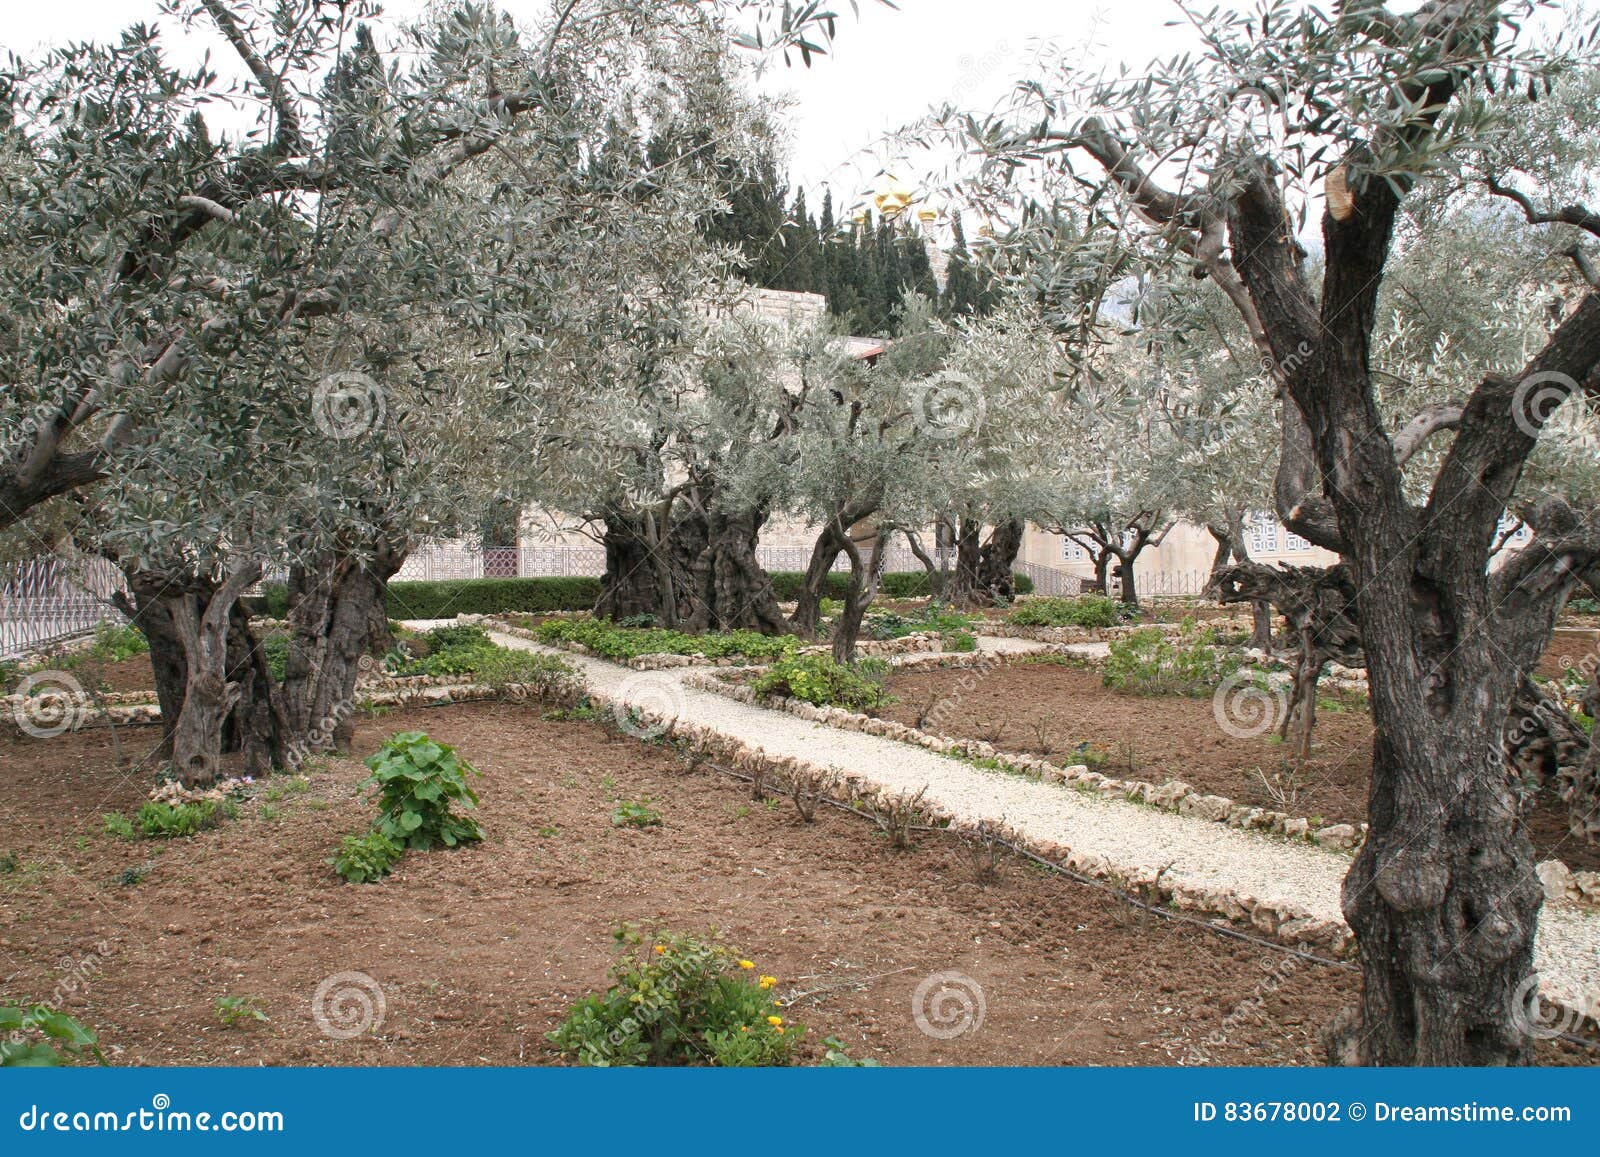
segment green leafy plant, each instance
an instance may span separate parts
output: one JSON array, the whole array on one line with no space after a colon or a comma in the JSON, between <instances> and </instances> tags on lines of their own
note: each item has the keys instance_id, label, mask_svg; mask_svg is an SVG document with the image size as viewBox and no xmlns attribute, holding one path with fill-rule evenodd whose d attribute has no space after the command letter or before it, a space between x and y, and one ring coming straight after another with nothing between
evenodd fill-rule
<instances>
[{"instance_id":1,"label":"green leafy plant","mask_svg":"<svg viewBox=\"0 0 1600 1157\"><path fill-rule=\"evenodd\" d=\"M730 1066L774 1066L789 1064L795 1047L806 1031L803 1025L787 1023L771 993L778 979L759 975L753 962L743 959L712 937L658 932L649 942L631 927L616 931L624 948L610 970L612 983L605 991L584 997L573 1006L564 1023L547 1036L567 1056L581 1065Z\"/></svg>"},{"instance_id":2,"label":"green leafy plant","mask_svg":"<svg viewBox=\"0 0 1600 1157\"><path fill-rule=\"evenodd\" d=\"M882 1067L879 1061L872 1058L855 1058L850 1056L844 1043L834 1036L827 1036L822 1042L826 1051L818 1067Z\"/></svg>"},{"instance_id":3,"label":"green leafy plant","mask_svg":"<svg viewBox=\"0 0 1600 1157\"><path fill-rule=\"evenodd\" d=\"M348 835L343 838L338 852L331 862L335 871L349 883L376 882L386 876L403 854L404 848L379 831L371 831L363 835Z\"/></svg>"},{"instance_id":4,"label":"green leafy plant","mask_svg":"<svg viewBox=\"0 0 1600 1157\"><path fill-rule=\"evenodd\" d=\"M1142 629L1111 643L1102 681L1107 687L1144 695L1203 695L1240 666L1240 659L1217 650L1214 631L1197 626L1192 619L1185 619L1177 640L1171 640L1157 627Z\"/></svg>"},{"instance_id":5,"label":"green leafy plant","mask_svg":"<svg viewBox=\"0 0 1600 1157\"><path fill-rule=\"evenodd\" d=\"M1592 598L1579 598L1568 601L1567 610L1574 614L1587 615L1600 615L1600 600Z\"/></svg>"},{"instance_id":6,"label":"green leafy plant","mask_svg":"<svg viewBox=\"0 0 1600 1157\"><path fill-rule=\"evenodd\" d=\"M662 822L660 815L652 808L648 799L628 801L620 801L611 814L611 822L614 826L642 828L660 826Z\"/></svg>"},{"instance_id":7,"label":"green leafy plant","mask_svg":"<svg viewBox=\"0 0 1600 1157\"><path fill-rule=\"evenodd\" d=\"M149 652L149 643L144 634L134 626L103 622L95 628L93 640L86 653L90 658L118 662Z\"/></svg>"},{"instance_id":8,"label":"green leafy plant","mask_svg":"<svg viewBox=\"0 0 1600 1157\"><path fill-rule=\"evenodd\" d=\"M406 850L426 850L441 845L448 847L482 838L482 830L473 819L454 814L452 805L475 809L479 799L466 780L477 772L449 746L433 740L423 732L402 732L391 737L380 750L365 761L372 774L360 786L377 786L380 815L373 828Z\"/></svg>"},{"instance_id":9,"label":"green leafy plant","mask_svg":"<svg viewBox=\"0 0 1600 1157\"><path fill-rule=\"evenodd\" d=\"M1084 595L1073 598L1040 597L1019 604L1005 616L1010 623L1020 626L1106 628L1118 625L1120 608L1115 599L1100 595Z\"/></svg>"},{"instance_id":10,"label":"green leafy plant","mask_svg":"<svg viewBox=\"0 0 1600 1157\"><path fill-rule=\"evenodd\" d=\"M827 655L796 655L778 661L752 683L752 688L759 696L795 698L818 706L839 706L855 711L864 711L880 707L889 701L881 680L870 676L876 668L865 668L869 673L863 675L864 661L854 667L839 664Z\"/></svg>"},{"instance_id":11,"label":"green leafy plant","mask_svg":"<svg viewBox=\"0 0 1600 1157\"><path fill-rule=\"evenodd\" d=\"M71 1064L91 1058L101 1064L105 1063L96 1035L74 1018L43 1004L19 1006L0 1004L0 1067L53 1067Z\"/></svg>"},{"instance_id":12,"label":"green leafy plant","mask_svg":"<svg viewBox=\"0 0 1600 1157\"><path fill-rule=\"evenodd\" d=\"M130 821L124 816L109 814L103 818L106 832L124 839L143 838L158 839L187 838L237 816L237 808L233 801L204 799L175 804L156 801L145 801Z\"/></svg>"},{"instance_id":13,"label":"green leafy plant","mask_svg":"<svg viewBox=\"0 0 1600 1157\"><path fill-rule=\"evenodd\" d=\"M224 996L216 999L214 1006L219 1021L225 1028L233 1028L242 1024L257 1023L268 1023L271 1018L262 1010L260 998L252 996Z\"/></svg>"}]
</instances>

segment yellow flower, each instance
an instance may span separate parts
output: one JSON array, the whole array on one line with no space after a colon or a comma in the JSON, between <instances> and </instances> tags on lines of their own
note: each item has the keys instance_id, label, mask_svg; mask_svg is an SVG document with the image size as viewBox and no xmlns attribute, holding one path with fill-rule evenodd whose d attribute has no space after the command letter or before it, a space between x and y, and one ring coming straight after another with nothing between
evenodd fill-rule
<instances>
[{"instance_id":1,"label":"yellow flower","mask_svg":"<svg viewBox=\"0 0 1600 1157\"><path fill-rule=\"evenodd\" d=\"M754 969L755 967L754 963L748 960L738 960L738 965L741 969L748 970Z\"/></svg>"},{"instance_id":2,"label":"yellow flower","mask_svg":"<svg viewBox=\"0 0 1600 1157\"><path fill-rule=\"evenodd\" d=\"M750 1031L748 1026L741 1026L741 1032L746 1033Z\"/></svg>"},{"instance_id":3,"label":"yellow flower","mask_svg":"<svg viewBox=\"0 0 1600 1157\"><path fill-rule=\"evenodd\" d=\"M777 1027L782 1025L783 1021L781 1017L774 1015L766 1017L767 1022L772 1026Z\"/></svg>"},{"instance_id":4,"label":"yellow flower","mask_svg":"<svg viewBox=\"0 0 1600 1157\"><path fill-rule=\"evenodd\" d=\"M664 945L658 944L654 946L654 952L657 954L665 954L666 950Z\"/></svg>"},{"instance_id":5,"label":"yellow flower","mask_svg":"<svg viewBox=\"0 0 1600 1157\"><path fill-rule=\"evenodd\" d=\"M759 987L763 989L770 989L777 984L777 978L772 976L761 976L759 982Z\"/></svg>"}]
</instances>

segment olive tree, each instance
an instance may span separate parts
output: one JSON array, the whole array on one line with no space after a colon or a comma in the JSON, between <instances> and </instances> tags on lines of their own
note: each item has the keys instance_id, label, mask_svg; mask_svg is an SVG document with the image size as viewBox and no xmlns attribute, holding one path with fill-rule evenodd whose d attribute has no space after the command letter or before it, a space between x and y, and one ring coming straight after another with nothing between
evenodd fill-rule
<instances>
[{"instance_id":1,"label":"olive tree","mask_svg":"<svg viewBox=\"0 0 1600 1157\"><path fill-rule=\"evenodd\" d=\"M1186 13L1200 33L1202 50L1149 78L1036 78L1024 116L974 125L976 139L1000 159L1034 165L1045 198L1077 199L1086 188L1130 211L1121 226L1214 282L1237 308L1284 398L1275 499L1280 518L1296 533L1341 555L1354 588L1354 613L1366 646L1375 730L1368 836L1344 885L1343 910L1359 942L1364 982L1360 1006L1336 1019L1326 1040L1338 1061L1392 1064L1495 1064L1527 1061L1532 1046L1524 1010L1542 892L1504 768L1500 732L1521 677L1541 656L1562 603L1600 557L1600 521L1559 494L1543 495L1531 515L1533 542L1491 569L1502 514L1516 503L1528 464L1558 407L1593 397L1600 379L1600 302L1583 249L1562 278L1568 290L1540 344L1479 362L1446 404L1425 406L1394 426L1378 406L1378 309L1387 273L1407 242L1404 208L1417 189L1454 184L1454 198L1507 197L1558 247L1600 234L1600 218L1578 201L1561 208L1564 189L1544 168L1492 148L1553 89L1564 68L1593 66L1536 44L1526 22L1531 6L1480 0L1434 0L1405 15L1365 0L1324 12L1272 2L1256 13ZM1313 267L1298 224L1320 215L1320 267ZM1436 464L1426 478L1407 478L1421 449L1437 441ZM1568 105L1560 125L1575 137L1583 126ZM1070 169L1086 183L1055 180Z\"/></svg>"}]
</instances>

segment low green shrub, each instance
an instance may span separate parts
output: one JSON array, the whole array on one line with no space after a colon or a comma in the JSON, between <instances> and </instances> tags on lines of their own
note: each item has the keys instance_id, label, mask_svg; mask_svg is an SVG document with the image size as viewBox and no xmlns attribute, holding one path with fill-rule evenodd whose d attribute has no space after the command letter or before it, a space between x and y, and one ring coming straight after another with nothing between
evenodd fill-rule
<instances>
[{"instance_id":1,"label":"low green shrub","mask_svg":"<svg viewBox=\"0 0 1600 1157\"><path fill-rule=\"evenodd\" d=\"M1020 604L1006 616L1008 622L1020 626L1106 628L1118 625L1120 605L1114 599L1100 595L1084 595L1073 598L1039 598Z\"/></svg>"},{"instance_id":2,"label":"low green shrub","mask_svg":"<svg viewBox=\"0 0 1600 1157\"><path fill-rule=\"evenodd\" d=\"M17 1006L0 1004L0 1067L56 1067L90 1059L105 1064L96 1034L68 1015L43 1004Z\"/></svg>"},{"instance_id":3,"label":"low green shrub","mask_svg":"<svg viewBox=\"0 0 1600 1157\"><path fill-rule=\"evenodd\" d=\"M599 577L552 576L523 578L490 578L394 582L387 587L386 610L391 619L448 619L459 614L544 614L553 612L592 610L602 591ZM879 593L882 598L927 598L932 594L926 571L886 573L882 578ZM269 584L252 604L253 611L272 618L285 618L288 610L288 593L284 584ZM780 601L796 601L805 582L802 572L771 572L774 591ZM830 598L843 599L851 578L846 572L831 572L824 592ZM1032 593L1033 584L1026 574L1013 575L1017 593Z\"/></svg>"},{"instance_id":4,"label":"low green shrub","mask_svg":"<svg viewBox=\"0 0 1600 1157\"><path fill-rule=\"evenodd\" d=\"M738 657L765 661L796 651L801 643L794 635L770 636L747 630L694 635L663 628L629 628L606 621L589 618L548 620L537 628L538 639L548 644L578 643L600 656L620 662L646 654L702 654L709 658Z\"/></svg>"},{"instance_id":5,"label":"low green shrub","mask_svg":"<svg viewBox=\"0 0 1600 1157\"><path fill-rule=\"evenodd\" d=\"M452 618L460 614L543 613L591 609L601 593L600 579L590 577L556 576L532 578L488 578L453 580L392 582L387 586L386 613L392 619L429 619ZM266 585L258 604L259 612L271 618L285 618L288 610L287 589L281 584Z\"/></svg>"},{"instance_id":6,"label":"low green shrub","mask_svg":"<svg viewBox=\"0 0 1600 1157\"><path fill-rule=\"evenodd\" d=\"M751 684L753 689L759 696L795 698L818 706L836 706L859 712L875 709L888 701L882 681L862 673L861 664L854 666L837 664L829 655L790 655L775 663Z\"/></svg>"},{"instance_id":7,"label":"low green shrub","mask_svg":"<svg viewBox=\"0 0 1600 1157\"><path fill-rule=\"evenodd\" d=\"M343 838L338 852L331 862L336 872L348 882L355 883L375 882L386 876L403 854L404 848L379 831L374 830L362 835L348 835Z\"/></svg>"},{"instance_id":8,"label":"low green shrub","mask_svg":"<svg viewBox=\"0 0 1600 1157\"><path fill-rule=\"evenodd\" d=\"M589 995L575 1003L563 1024L547 1036L570 1059L587 1066L777 1066L789 1064L806 1028L786 1021L771 993L777 978L758 975L755 966L710 937L660 933L646 949L638 932L623 928L615 934L625 947L611 968L612 983L604 992Z\"/></svg>"},{"instance_id":9,"label":"low green shrub","mask_svg":"<svg viewBox=\"0 0 1600 1157\"><path fill-rule=\"evenodd\" d=\"M1144 695L1203 695L1242 664L1238 658L1218 650L1214 630L1198 627L1191 618L1181 624L1179 637L1174 642L1157 627L1142 629L1111 643L1102 681L1107 687Z\"/></svg>"},{"instance_id":10,"label":"low green shrub","mask_svg":"<svg viewBox=\"0 0 1600 1157\"><path fill-rule=\"evenodd\" d=\"M928 633L946 636L962 632L969 632L978 624L978 616L952 611L935 603L910 616L893 611L871 612L863 619L863 633L869 638L881 640L900 638L913 634Z\"/></svg>"},{"instance_id":11,"label":"low green shrub","mask_svg":"<svg viewBox=\"0 0 1600 1157\"><path fill-rule=\"evenodd\" d=\"M902 572L888 572L882 576L878 591L878 598L891 599L931 598L933 590L926 570ZM770 576L776 597L783 602L796 601L803 589L805 576L802 572L772 572ZM844 571L831 571L825 581L824 596L829 599L844 600L850 584L850 574ZM1019 572L1013 575L1014 589L1019 594L1031 594L1034 588L1032 581L1028 576Z\"/></svg>"},{"instance_id":12,"label":"low green shrub","mask_svg":"<svg viewBox=\"0 0 1600 1157\"><path fill-rule=\"evenodd\" d=\"M482 830L474 820L452 813L452 804L473 810L479 799L466 780L477 772L448 745L440 743L421 732L402 732L393 736L365 762L372 773L359 787L377 786L380 815L373 829L407 850L426 850L442 844L447 847L482 838Z\"/></svg>"},{"instance_id":13,"label":"low green shrub","mask_svg":"<svg viewBox=\"0 0 1600 1157\"><path fill-rule=\"evenodd\" d=\"M1600 615L1600 600L1592 598L1577 598L1569 601L1566 608L1570 613L1585 615Z\"/></svg>"},{"instance_id":14,"label":"low green shrub","mask_svg":"<svg viewBox=\"0 0 1600 1157\"><path fill-rule=\"evenodd\" d=\"M190 837L201 831L236 817L238 808L231 802L204 799L176 804L153 801L144 802L135 814L131 826L144 838L166 839ZM123 835L120 825L112 834ZM108 816L107 831L113 830Z\"/></svg>"},{"instance_id":15,"label":"low green shrub","mask_svg":"<svg viewBox=\"0 0 1600 1157\"><path fill-rule=\"evenodd\" d=\"M144 634L131 624L124 625L107 622L103 622L95 628L93 640L86 653L90 658L117 662L149 652L149 643Z\"/></svg>"}]
</instances>

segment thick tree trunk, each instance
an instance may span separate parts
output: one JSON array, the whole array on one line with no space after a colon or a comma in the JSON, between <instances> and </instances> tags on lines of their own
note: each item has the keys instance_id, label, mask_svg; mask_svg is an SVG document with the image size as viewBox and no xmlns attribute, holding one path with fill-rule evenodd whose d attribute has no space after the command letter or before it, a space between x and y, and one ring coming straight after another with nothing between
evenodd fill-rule
<instances>
[{"instance_id":1,"label":"thick tree trunk","mask_svg":"<svg viewBox=\"0 0 1600 1157\"><path fill-rule=\"evenodd\" d=\"M771 579L760 566L756 553L759 532L767 517L763 510L720 511L713 509L709 514L683 518L674 527L674 547L678 557L688 559L689 583L685 598L679 598L679 619L690 632L746 629L774 635L790 633L790 627L777 602Z\"/></svg>"},{"instance_id":2,"label":"thick tree trunk","mask_svg":"<svg viewBox=\"0 0 1600 1157\"><path fill-rule=\"evenodd\" d=\"M606 554L601 594L595 606L595 616L616 621L646 615L653 616L662 626L677 626L677 597L674 588L672 560L653 513L624 510L618 503L606 508L602 540Z\"/></svg>"},{"instance_id":3,"label":"thick tree trunk","mask_svg":"<svg viewBox=\"0 0 1600 1157\"><path fill-rule=\"evenodd\" d=\"M1457 690L1488 709L1436 718L1417 702L1417 666L1405 660L1376 655L1370 663L1375 734L1367 839L1343 885L1343 911L1360 944L1364 984L1359 1016L1346 1013L1329 1026L1325 1037L1336 1062L1382 1065L1495 1065L1527 1062L1531 1048L1514 1012L1520 987L1533 971L1534 934L1543 892L1507 779L1498 729L1485 723L1501 717L1505 702L1490 672L1473 662L1476 677L1459 682Z\"/></svg>"},{"instance_id":4,"label":"thick tree trunk","mask_svg":"<svg viewBox=\"0 0 1600 1157\"><path fill-rule=\"evenodd\" d=\"M1128 606L1138 606L1138 597L1136 583L1136 565L1137 551L1124 555L1118 555L1118 571L1120 595L1119 601Z\"/></svg>"},{"instance_id":5,"label":"thick tree trunk","mask_svg":"<svg viewBox=\"0 0 1600 1157\"><path fill-rule=\"evenodd\" d=\"M1095 572L1092 589L1094 593L1104 596L1109 595L1109 570L1114 557L1108 549L1103 548L1092 558Z\"/></svg>"},{"instance_id":6,"label":"thick tree trunk","mask_svg":"<svg viewBox=\"0 0 1600 1157\"><path fill-rule=\"evenodd\" d=\"M1008 519L996 524L981 551L978 573L978 580L990 603L1002 599L1009 602L1015 598L1014 566L1021 549L1025 526L1020 520Z\"/></svg>"},{"instance_id":7,"label":"thick tree trunk","mask_svg":"<svg viewBox=\"0 0 1600 1157\"><path fill-rule=\"evenodd\" d=\"M789 616L789 625L798 633L808 638L815 638L820 624L821 602L825 596L828 577L837 558L845 550L844 538L831 522L817 537L812 550L794 612Z\"/></svg>"},{"instance_id":8,"label":"thick tree trunk","mask_svg":"<svg viewBox=\"0 0 1600 1157\"><path fill-rule=\"evenodd\" d=\"M835 662L843 664L855 661L860 631L866 611L876 596L887 556L884 547L886 536L881 533L874 541L868 557L864 560L860 550L852 540L846 547L851 563L851 579L832 641L832 656Z\"/></svg>"},{"instance_id":9,"label":"thick tree trunk","mask_svg":"<svg viewBox=\"0 0 1600 1157\"><path fill-rule=\"evenodd\" d=\"M179 604L184 595L157 576L125 569L124 573L132 598L119 593L116 597L119 608L143 633L150 646L150 658L162 723L162 741L156 753L159 758L170 760L172 753L172 732L184 704L188 676L183 642L174 615L181 612Z\"/></svg>"},{"instance_id":10,"label":"thick tree trunk","mask_svg":"<svg viewBox=\"0 0 1600 1157\"><path fill-rule=\"evenodd\" d=\"M239 568L209 593L187 593L172 604L173 621L182 640L187 675L183 704L171 731L172 765L181 782L188 788L213 784L220 774L225 726L240 697L240 682L229 678L228 645L234 608L243 592L261 576L258 564Z\"/></svg>"},{"instance_id":11,"label":"thick tree trunk","mask_svg":"<svg viewBox=\"0 0 1600 1157\"><path fill-rule=\"evenodd\" d=\"M373 655L388 643L389 634L385 599L388 581L402 566L409 547L402 538L376 544L370 557L329 554L312 565L292 568L289 579L289 649L283 685L283 704L290 735L290 762L298 763L308 755L324 751L348 751L354 730L355 692L358 677L373 665Z\"/></svg>"}]
</instances>

